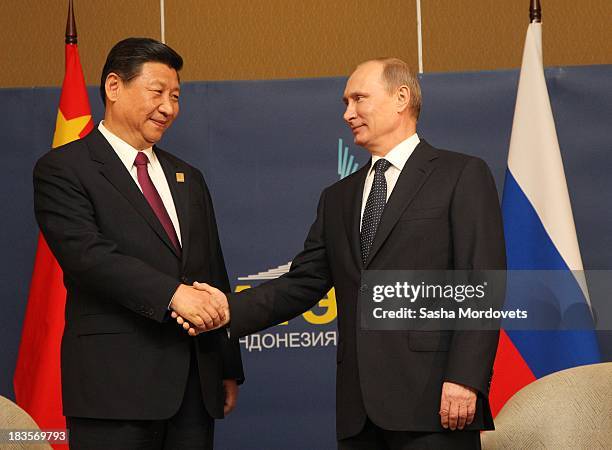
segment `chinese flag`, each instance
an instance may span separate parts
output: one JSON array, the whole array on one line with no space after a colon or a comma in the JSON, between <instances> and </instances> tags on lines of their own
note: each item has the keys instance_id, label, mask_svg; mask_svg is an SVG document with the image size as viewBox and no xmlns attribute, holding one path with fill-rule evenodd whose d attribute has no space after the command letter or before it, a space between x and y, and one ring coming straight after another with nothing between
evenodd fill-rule
<instances>
[{"instance_id":1,"label":"chinese flag","mask_svg":"<svg viewBox=\"0 0 612 450\"><path fill-rule=\"evenodd\" d=\"M42 235L39 234L31 284L14 379L14 387L17 404L31 415L41 429L65 429L66 423L62 411L60 365L60 347L64 326L64 313L66 297L66 291L63 284L63 273ZM55 148L83 137L93 129L90 107L76 42L76 28L70 7L65 49L65 71L52 147ZM53 445L57 448L66 448L66 446Z\"/></svg>"}]
</instances>

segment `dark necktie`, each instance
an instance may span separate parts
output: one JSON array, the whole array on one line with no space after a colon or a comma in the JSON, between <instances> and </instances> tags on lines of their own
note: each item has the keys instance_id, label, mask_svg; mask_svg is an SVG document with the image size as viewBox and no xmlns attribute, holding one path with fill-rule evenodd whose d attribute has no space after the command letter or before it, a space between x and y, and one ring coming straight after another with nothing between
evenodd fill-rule
<instances>
[{"instance_id":1,"label":"dark necktie","mask_svg":"<svg viewBox=\"0 0 612 450\"><path fill-rule=\"evenodd\" d=\"M360 246L362 262L365 265L381 218L386 204L387 192L387 185L385 175L386 170L392 165L386 159L379 159L374 165L375 172L372 187L367 200L363 215L360 238Z\"/></svg>"},{"instance_id":2,"label":"dark necktie","mask_svg":"<svg viewBox=\"0 0 612 450\"><path fill-rule=\"evenodd\" d=\"M167 234L173 244L180 254L181 250L180 244L174 226L160 196L153 183L149 175L147 166L149 161L148 157L143 151L139 151L135 159L134 164L137 169L137 176L139 184L145 197Z\"/></svg>"}]
</instances>

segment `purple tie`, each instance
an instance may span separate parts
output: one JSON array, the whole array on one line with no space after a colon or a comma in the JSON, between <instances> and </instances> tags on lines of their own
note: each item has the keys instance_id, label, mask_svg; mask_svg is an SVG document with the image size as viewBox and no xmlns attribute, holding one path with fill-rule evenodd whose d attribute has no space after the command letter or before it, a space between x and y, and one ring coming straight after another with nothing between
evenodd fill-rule
<instances>
[{"instance_id":1,"label":"purple tie","mask_svg":"<svg viewBox=\"0 0 612 450\"><path fill-rule=\"evenodd\" d=\"M143 151L139 151L135 159L134 164L137 169L137 178L143 193L145 197L173 244L180 254L181 250L180 244L174 227L167 211L160 196L153 183L149 175L147 165L149 161L148 157Z\"/></svg>"}]
</instances>

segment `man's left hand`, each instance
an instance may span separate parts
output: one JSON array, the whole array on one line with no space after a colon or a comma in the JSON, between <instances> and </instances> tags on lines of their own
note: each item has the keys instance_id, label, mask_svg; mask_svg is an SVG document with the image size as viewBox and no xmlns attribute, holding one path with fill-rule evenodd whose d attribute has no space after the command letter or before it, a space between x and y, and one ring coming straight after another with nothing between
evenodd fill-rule
<instances>
[{"instance_id":1,"label":"man's left hand","mask_svg":"<svg viewBox=\"0 0 612 450\"><path fill-rule=\"evenodd\" d=\"M441 424L444 428L457 429L461 430L467 425L471 424L474 418L477 398L476 389L466 386L450 382L443 382L440 409Z\"/></svg>"},{"instance_id":2,"label":"man's left hand","mask_svg":"<svg viewBox=\"0 0 612 450\"><path fill-rule=\"evenodd\" d=\"M237 401L239 389L236 380L232 379L223 380L223 384L225 393L224 414L226 416L235 408Z\"/></svg>"}]
</instances>

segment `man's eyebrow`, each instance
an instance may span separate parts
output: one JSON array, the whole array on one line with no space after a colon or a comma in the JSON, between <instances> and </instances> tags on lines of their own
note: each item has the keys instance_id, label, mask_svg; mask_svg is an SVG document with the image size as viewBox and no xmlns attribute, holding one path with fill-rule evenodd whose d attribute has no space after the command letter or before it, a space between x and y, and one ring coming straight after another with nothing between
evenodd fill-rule
<instances>
[{"instance_id":1,"label":"man's eyebrow","mask_svg":"<svg viewBox=\"0 0 612 450\"><path fill-rule=\"evenodd\" d=\"M149 87L152 88L161 88L165 89L168 85L165 81L156 79L155 79L150 82ZM180 91L180 85L178 85L178 86L172 89L172 91Z\"/></svg>"},{"instance_id":2,"label":"man's eyebrow","mask_svg":"<svg viewBox=\"0 0 612 450\"><path fill-rule=\"evenodd\" d=\"M347 94L343 95L342 100L343 102L347 103L348 99L350 98L354 98L358 96L366 96L368 95L364 92L360 91L354 91Z\"/></svg>"}]
</instances>

